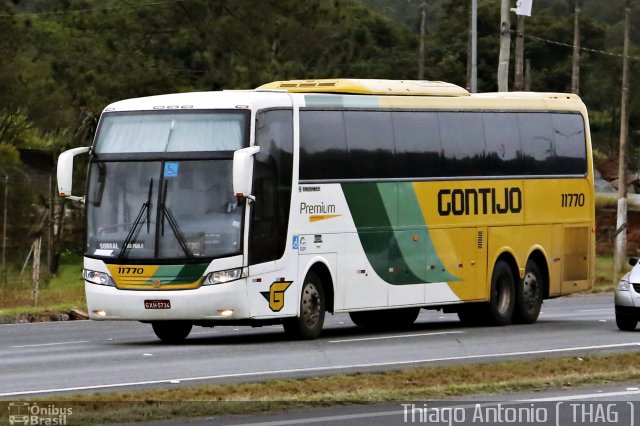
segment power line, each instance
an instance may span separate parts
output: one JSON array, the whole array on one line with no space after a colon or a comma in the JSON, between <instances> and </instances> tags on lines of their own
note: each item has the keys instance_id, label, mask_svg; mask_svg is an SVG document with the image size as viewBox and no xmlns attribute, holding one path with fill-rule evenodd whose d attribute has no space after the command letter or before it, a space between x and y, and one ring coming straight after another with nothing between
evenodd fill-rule
<instances>
[{"instance_id":1,"label":"power line","mask_svg":"<svg viewBox=\"0 0 640 426\"><path fill-rule=\"evenodd\" d=\"M550 44L556 45L573 49L575 46L572 44L555 41L539 37L526 34L525 37L528 38L533 39L544 42ZM611 56L622 58L624 58L624 54L610 52L594 49L582 47L578 47L579 50ZM629 56L626 58L633 60L640 60L640 56Z\"/></svg>"},{"instance_id":2,"label":"power line","mask_svg":"<svg viewBox=\"0 0 640 426\"><path fill-rule=\"evenodd\" d=\"M40 16L63 15L82 13L91 13L97 11L111 11L129 9L134 9L152 6L155 6L167 4L184 2L190 0L162 0L164 1L159 1L142 4L110 7L100 7L85 9L80 9L63 11L43 12L18 12L14 14L0 14L0 18L23 16Z\"/></svg>"}]
</instances>

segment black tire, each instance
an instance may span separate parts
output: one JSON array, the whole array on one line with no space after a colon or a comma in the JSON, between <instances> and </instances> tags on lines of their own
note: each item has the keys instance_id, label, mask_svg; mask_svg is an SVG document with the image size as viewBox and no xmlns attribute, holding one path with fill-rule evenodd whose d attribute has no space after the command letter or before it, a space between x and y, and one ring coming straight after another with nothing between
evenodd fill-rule
<instances>
[{"instance_id":1,"label":"black tire","mask_svg":"<svg viewBox=\"0 0 640 426\"><path fill-rule=\"evenodd\" d=\"M284 319L283 326L286 334L292 338L309 340L318 337L323 327L326 305L324 292L320 278L313 272L309 272L304 281L302 288L300 302L300 317Z\"/></svg>"},{"instance_id":2,"label":"black tire","mask_svg":"<svg viewBox=\"0 0 640 426\"><path fill-rule=\"evenodd\" d=\"M164 342L169 343L179 343L185 340L192 328L193 324L187 321L152 321L152 327L157 337Z\"/></svg>"},{"instance_id":3,"label":"black tire","mask_svg":"<svg viewBox=\"0 0 640 426\"><path fill-rule=\"evenodd\" d=\"M490 299L486 307L486 319L492 325L507 325L511 322L515 305L515 285L513 273L509 265L506 261L500 260L495 265L492 273Z\"/></svg>"},{"instance_id":4,"label":"black tire","mask_svg":"<svg viewBox=\"0 0 640 426\"><path fill-rule=\"evenodd\" d=\"M619 329L623 331L634 331L637 325L638 321L637 317L623 314L616 312L616 323Z\"/></svg>"},{"instance_id":5,"label":"black tire","mask_svg":"<svg viewBox=\"0 0 640 426\"><path fill-rule=\"evenodd\" d=\"M513 322L521 324L530 324L535 323L539 316L541 309L545 284L543 276L537 264L533 261L529 260L526 265L524 278L519 283L516 289L516 303L513 316Z\"/></svg>"},{"instance_id":6,"label":"black tire","mask_svg":"<svg viewBox=\"0 0 640 426\"><path fill-rule=\"evenodd\" d=\"M390 329L395 329L408 327L415 322L420 312L420 308L410 308L390 309L373 311L353 312L349 313L351 319L357 326L365 328Z\"/></svg>"}]
</instances>

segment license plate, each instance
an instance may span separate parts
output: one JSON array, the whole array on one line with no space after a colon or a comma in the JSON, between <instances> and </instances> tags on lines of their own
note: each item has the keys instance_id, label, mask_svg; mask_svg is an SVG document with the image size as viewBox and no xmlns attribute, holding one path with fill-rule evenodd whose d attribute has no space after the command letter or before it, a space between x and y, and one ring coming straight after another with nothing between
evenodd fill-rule
<instances>
[{"instance_id":1,"label":"license plate","mask_svg":"<svg viewBox=\"0 0 640 426\"><path fill-rule=\"evenodd\" d=\"M144 304L145 309L171 309L171 305L170 300L146 300L145 299Z\"/></svg>"}]
</instances>

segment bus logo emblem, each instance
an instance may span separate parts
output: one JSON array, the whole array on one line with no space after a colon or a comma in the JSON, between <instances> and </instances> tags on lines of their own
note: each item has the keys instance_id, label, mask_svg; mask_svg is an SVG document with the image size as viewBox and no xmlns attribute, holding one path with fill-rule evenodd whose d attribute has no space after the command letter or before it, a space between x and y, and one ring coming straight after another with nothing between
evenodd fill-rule
<instances>
[{"instance_id":1,"label":"bus logo emblem","mask_svg":"<svg viewBox=\"0 0 640 426\"><path fill-rule=\"evenodd\" d=\"M160 279L154 279L153 282L153 287L156 288L160 288L161 284L161 283Z\"/></svg>"},{"instance_id":2,"label":"bus logo emblem","mask_svg":"<svg viewBox=\"0 0 640 426\"><path fill-rule=\"evenodd\" d=\"M284 306L285 299L284 296L285 291L287 290L292 283L292 281L277 281L272 283L268 292L263 292L259 293L269 302L269 308L274 312L279 312Z\"/></svg>"}]
</instances>

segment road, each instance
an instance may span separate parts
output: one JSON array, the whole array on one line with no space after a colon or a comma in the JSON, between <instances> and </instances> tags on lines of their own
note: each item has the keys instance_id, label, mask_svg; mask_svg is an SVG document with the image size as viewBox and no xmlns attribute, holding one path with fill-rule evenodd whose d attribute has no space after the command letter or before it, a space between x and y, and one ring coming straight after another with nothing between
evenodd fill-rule
<instances>
[{"instance_id":1,"label":"road","mask_svg":"<svg viewBox=\"0 0 640 426\"><path fill-rule=\"evenodd\" d=\"M183 345L165 345L156 339L149 325L131 322L100 322L86 321L6 325L0 325L0 398L5 399L26 396L89 392L107 390L132 390L150 386L160 387L260 380L287 377L305 377L329 374L387 370L424 365L481 362L519 358L532 358L620 351L637 351L640 347L640 334L636 332L620 332L615 325L612 294L567 297L545 301L540 319L536 324L499 327L462 327L454 314L444 314L434 311L423 311L414 326L402 332L370 332L355 327L346 315L327 316L325 329L319 339L312 341L287 341L280 326L259 328L239 327L196 328Z\"/></svg>"}]
</instances>

